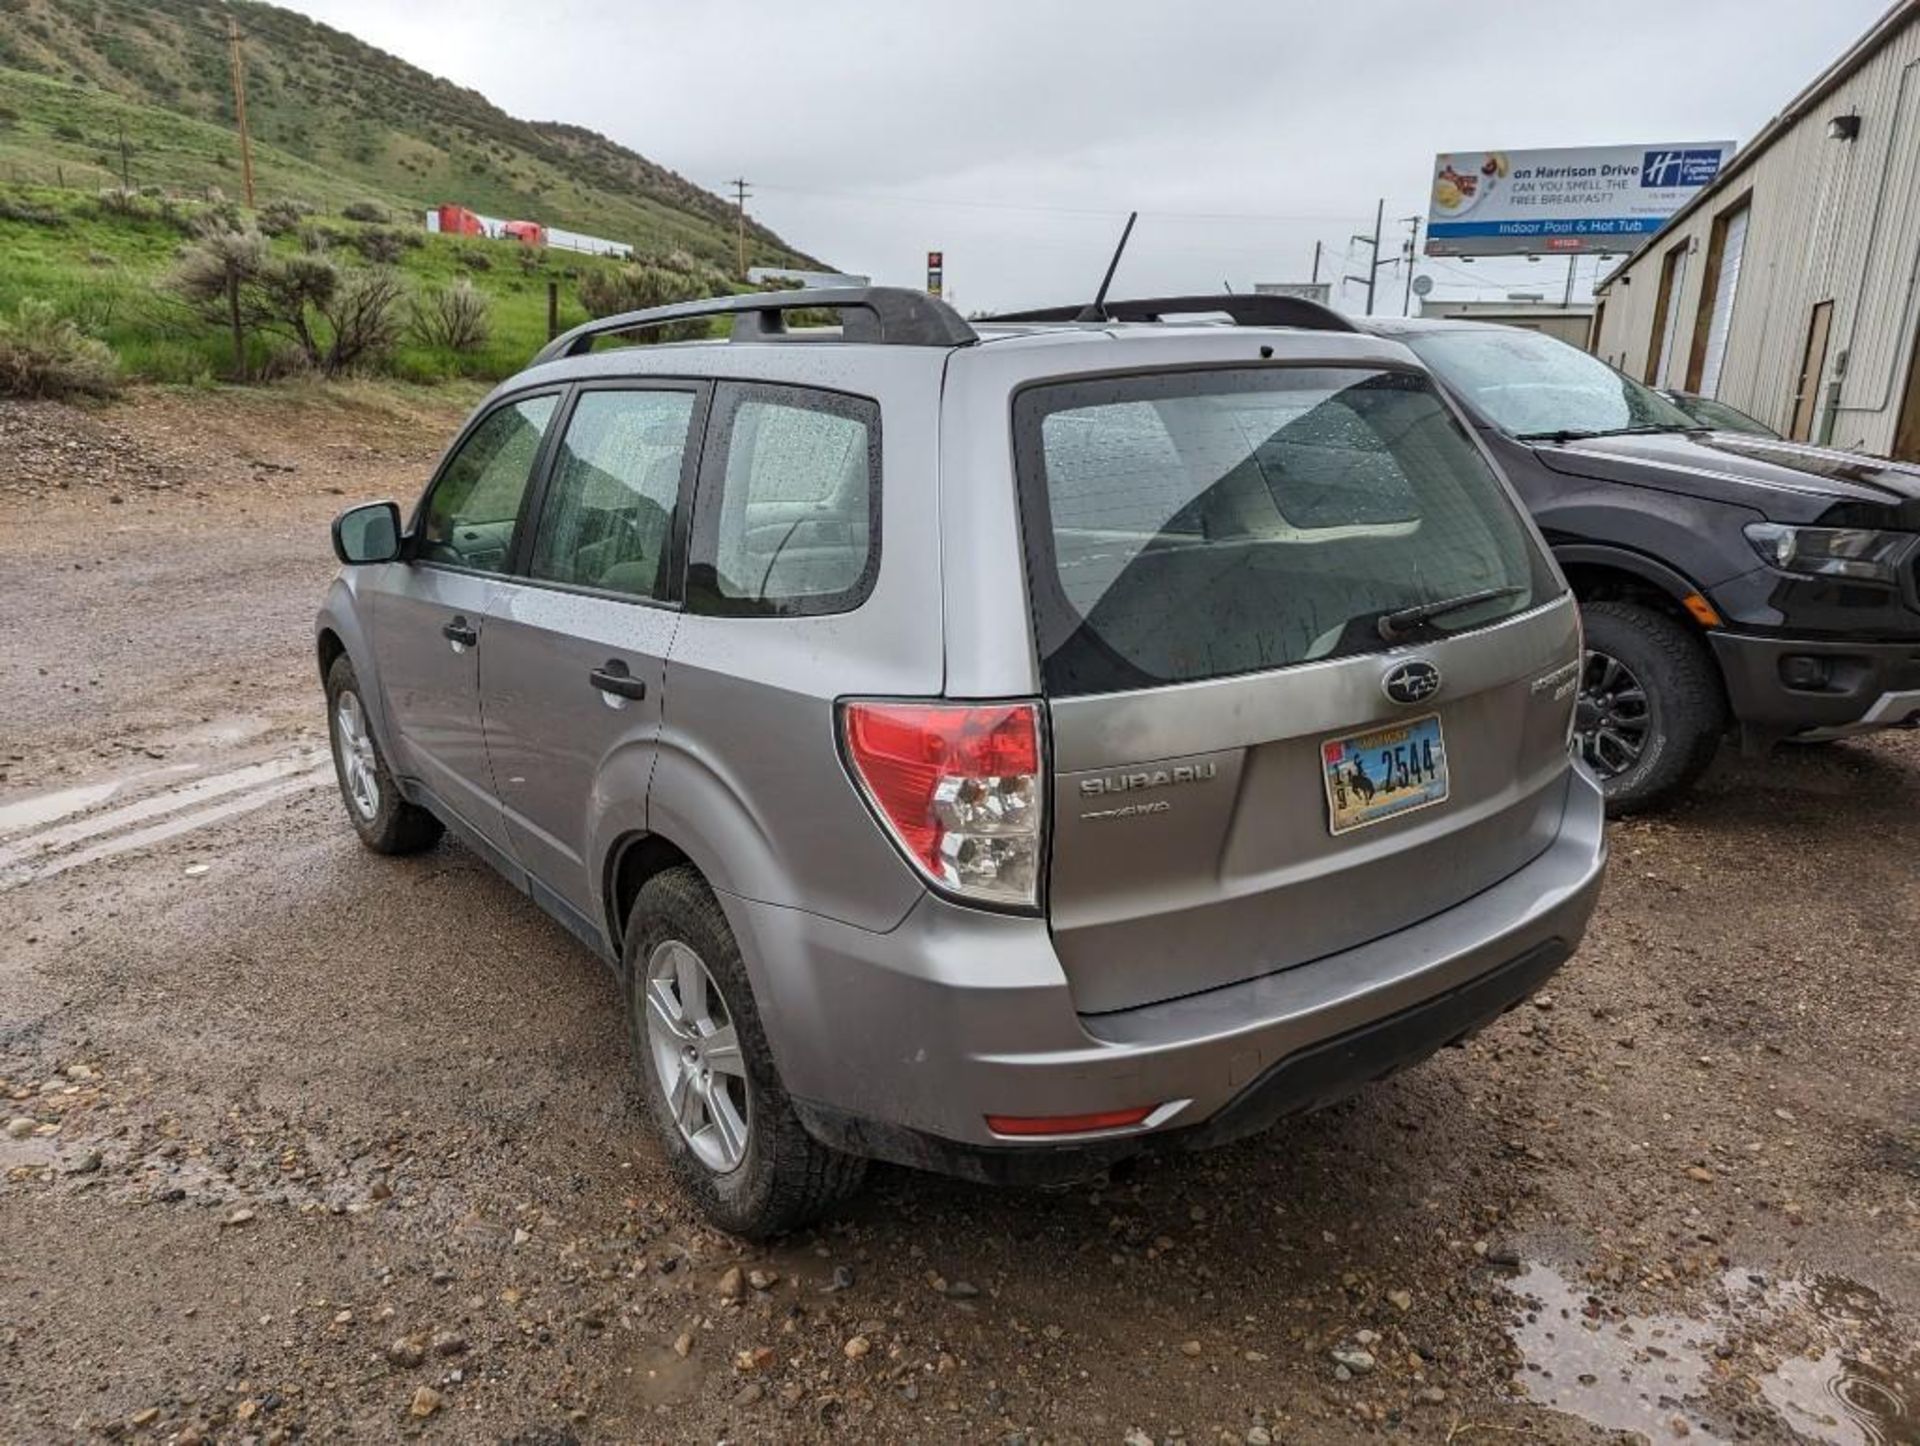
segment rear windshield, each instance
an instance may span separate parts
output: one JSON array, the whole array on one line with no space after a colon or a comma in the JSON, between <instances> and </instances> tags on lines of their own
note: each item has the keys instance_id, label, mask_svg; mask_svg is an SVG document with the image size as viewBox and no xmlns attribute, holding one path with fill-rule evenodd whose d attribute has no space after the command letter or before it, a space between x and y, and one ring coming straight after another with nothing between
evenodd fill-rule
<instances>
[{"instance_id":1,"label":"rear windshield","mask_svg":"<svg viewBox=\"0 0 1920 1446\"><path fill-rule=\"evenodd\" d=\"M1382 369L1267 367L1090 379L1029 388L1015 399L1016 444L1043 680L1050 695L1110 692L1227 676L1387 648L1379 624L1386 613L1496 588L1501 595L1411 626L1402 636L1429 639L1486 625L1546 601L1557 586L1510 497L1422 375Z\"/></svg>"}]
</instances>

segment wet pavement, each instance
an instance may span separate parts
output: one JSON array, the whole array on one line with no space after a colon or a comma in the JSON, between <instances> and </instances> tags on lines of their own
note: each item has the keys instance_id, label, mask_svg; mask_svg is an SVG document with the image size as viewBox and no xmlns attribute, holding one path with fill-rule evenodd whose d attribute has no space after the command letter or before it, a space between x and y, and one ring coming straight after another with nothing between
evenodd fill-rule
<instances>
[{"instance_id":1,"label":"wet pavement","mask_svg":"<svg viewBox=\"0 0 1920 1446\"><path fill-rule=\"evenodd\" d=\"M395 861L360 850L334 796L306 627L327 574L324 521L348 497L410 494L436 440L375 419L316 456L307 417L247 416L248 446L293 470L263 497L248 465L126 512L79 495L0 520L0 1124L0 1441L260 1439L638 1440L1427 1441L1920 1441L1920 737L1887 737L1722 764L1678 814L1616 826L1611 880L1586 948L1541 997L1470 1042L1335 1108L1221 1152L1154 1160L1070 1191L1002 1192L889 1168L834 1222L771 1248L750 1250L703 1227L674 1196L646 1131L609 976L566 934L454 844ZM252 558L235 572L204 514L244 500ZM172 402L119 425L180 427Z\"/></svg>"}]
</instances>

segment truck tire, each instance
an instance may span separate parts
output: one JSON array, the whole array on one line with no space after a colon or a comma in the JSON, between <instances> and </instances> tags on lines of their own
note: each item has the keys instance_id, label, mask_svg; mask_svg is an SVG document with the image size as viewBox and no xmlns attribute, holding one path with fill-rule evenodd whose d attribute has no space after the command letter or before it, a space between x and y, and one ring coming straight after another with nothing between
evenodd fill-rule
<instances>
[{"instance_id":1,"label":"truck tire","mask_svg":"<svg viewBox=\"0 0 1920 1446\"><path fill-rule=\"evenodd\" d=\"M400 792L374 736L353 666L343 653L329 668L326 680L329 734L339 787L348 818L364 845L375 852L394 856L415 853L432 846L441 836L444 826L432 813L407 801Z\"/></svg>"},{"instance_id":2,"label":"truck tire","mask_svg":"<svg viewBox=\"0 0 1920 1446\"><path fill-rule=\"evenodd\" d=\"M625 937L623 978L635 1076L678 1184L709 1222L749 1240L765 1240L810 1224L859 1189L868 1163L817 1142L799 1121L778 1076L739 949L719 904L696 869L679 866L648 879L633 904Z\"/></svg>"},{"instance_id":3,"label":"truck tire","mask_svg":"<svg viewBox=\"0 0 1920 1446\"><path fill-rule=\"evenodd\" d=\"M1712 658L1695 634L1667 614L1629 602L1599 601L1581 607L1586 646L1575 722L1574 747L1602 782L1609 816L1616 817L1663 808L1694 783L1712 762L1727 725L1727 706Z\"/></svg>"}]
</instances>

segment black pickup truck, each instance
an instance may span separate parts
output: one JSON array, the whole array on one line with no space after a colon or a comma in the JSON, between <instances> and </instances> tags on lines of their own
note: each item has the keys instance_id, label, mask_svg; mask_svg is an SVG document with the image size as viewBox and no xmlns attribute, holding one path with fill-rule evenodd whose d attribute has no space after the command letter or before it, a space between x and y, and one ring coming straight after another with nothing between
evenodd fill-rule
<instances>
[{"instance_id":1,"label":"black pickup truck","mask_svg":"<svg viewBox=\"0 0 1920 1446\"><path fill-rule=\"evenodd\" d=\"M1708 429L1667 399L1575 347L1535 332L1469 322L1375 318L1355 324L1410 346L1437 375L1494 453L1538 523L1582 603L1587 650L1575 727L1577 747L1605 785L1612 813L1646 809L1670 800L1700 775L1731 728L1750 751L1763 752L1782 740L1818 741L1885 727L1920 726L1920 468L1746 433Z\"/></svg>"}]
</instances>

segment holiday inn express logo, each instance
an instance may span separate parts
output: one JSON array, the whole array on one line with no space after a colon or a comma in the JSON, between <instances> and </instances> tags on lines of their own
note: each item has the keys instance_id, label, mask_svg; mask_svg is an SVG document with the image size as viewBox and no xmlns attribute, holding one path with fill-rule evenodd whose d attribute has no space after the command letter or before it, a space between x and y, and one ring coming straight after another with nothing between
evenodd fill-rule
<instances>
[{"instance_id":1,"label":"holiday inn express logo","mask_svg":"<svg viewBox=\"0 0 1920 1446\"><path fill-rule=\"evenodd\" d=\"M1711 181L1717 174L1722 161L1722 152L1717 149L1675 149L1644 152L1639 184L1643 188L1700 187Z\"/></svg>"}]
</instances>

